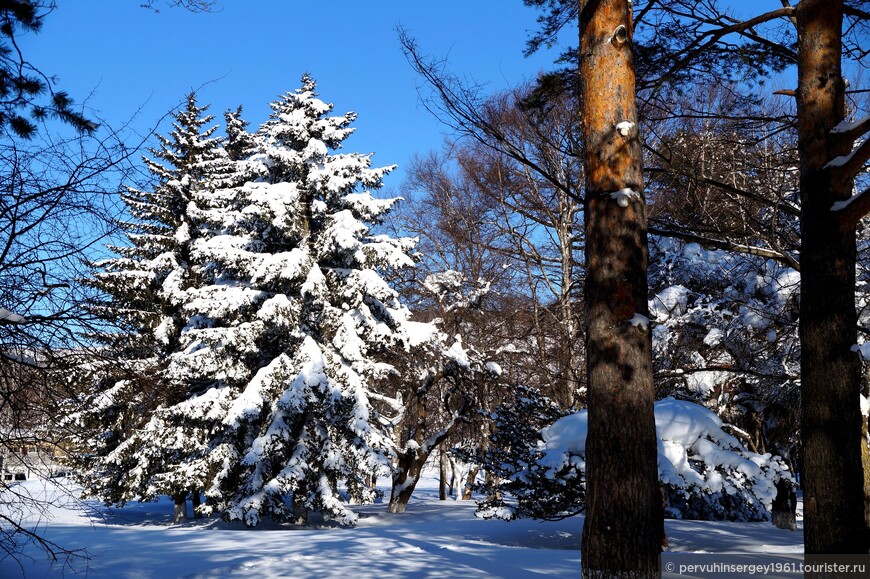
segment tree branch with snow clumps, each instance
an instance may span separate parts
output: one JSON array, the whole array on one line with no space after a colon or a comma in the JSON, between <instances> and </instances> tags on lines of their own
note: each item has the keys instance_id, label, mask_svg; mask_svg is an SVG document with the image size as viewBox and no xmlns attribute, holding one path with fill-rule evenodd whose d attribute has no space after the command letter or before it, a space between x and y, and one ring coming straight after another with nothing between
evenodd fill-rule
<instances>
[{"instance_id":1,"label":"tree branch with snow clumps","mask_svg":"<svg viewBox=\"0 0 870 579\"><path fill-rule=\"evenodd\" d=\"M22 316L4 308L0 308L0 324L19 324L25 322L26 318Z\"/></svg>"}]
</instances>

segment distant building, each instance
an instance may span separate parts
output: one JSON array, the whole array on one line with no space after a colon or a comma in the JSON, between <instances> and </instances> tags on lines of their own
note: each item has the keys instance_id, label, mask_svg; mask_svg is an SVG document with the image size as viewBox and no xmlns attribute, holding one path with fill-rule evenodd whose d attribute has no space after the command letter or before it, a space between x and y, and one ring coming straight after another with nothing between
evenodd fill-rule
<instances>
[{"instance_id":1,"label":"distant building","mask_svg":"<svg viewBox=\"0 0 870 579\"><path fill-rule=\"evenodd\" d=\"M75 350L53 350L50 359L47 354L29 349L3 348L0 360L0 397L4 401L0 411L0 483L56 476L65 470L59 460L64 451L58 440L57 417L53 414L55 406L51 403L57 392L58 381L62 381L57 372L44 371L52 365L59 367L70 367L76 354ZM15 323L21 322L14 314L0 307L0 321ZM70 358L67 365L59 365L65 358Z\"/></svg>"},{"instance_id":2,"label":"distant building","mask_svg":"<svg viewBox=\"0 0 870 579\"><path fill-rule=\"evenodd\" d=\"M12 440L6 439L0 449L0 478L3 482L29 480L36 478L46 478L66 475L65 468L57 461L63 451L54 444L39 439L34 436L18 435Z\"/></svg>"}]
</instances>

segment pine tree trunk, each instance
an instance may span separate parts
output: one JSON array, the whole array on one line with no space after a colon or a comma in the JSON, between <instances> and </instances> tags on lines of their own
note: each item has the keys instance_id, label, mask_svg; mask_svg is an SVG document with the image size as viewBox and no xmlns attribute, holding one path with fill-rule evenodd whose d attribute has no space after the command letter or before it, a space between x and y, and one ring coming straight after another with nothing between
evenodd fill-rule
<instances>
[{"instance_id":1,"label":"pine tree trunk","mask_svg":"<svg viewBox=\"0 0 870 579\"><path fill-rule=\"evenodd\" d=\"M660 575L659 557L662 542L663 510L658 480L650 331L644 320L648 315L647 292L647 232L635 98L630 5L624 0L589 0L581 12L580 65L585 180L586 270L585 296L586 302L588 390L587 505L582 540L582 568L584 577L656 577Z\"/></svg>"},{"instance_id":2,"label":"pine tree trunk","mask_svg":"<svg viewBox=\"0 0 870 579\"><path fill-rule=\"evenodd\" d=\"M862 431L861 450L862 456L863 478L864 510L865 527L870 534L870 440L868 440L868 416L862 416Z\"/></svg>"},{"instance_id":3,"label":"pine tree trunk","mask_svg":"<svg viewBox=\"0 0 870 579\"><path fill-rule=\"evenodd\" d=\"M844 139L829 132L845 115L844 90L841 69L842 0L801 0L796 13L799 39L797 92L801 201L801 286L800 319L803 469L805 550L809 554L867 553L867 535L864 521L859 394L860 390L860 360L851 347L857 342L855 292L856 238L854 227L841 227L831 209L833 203L851 196L851 182L836 182L830 169L824 166L835 157L848 152Z\"/></svg>"},{"instance_id":4,"label":"pine tree trunk","mask_svg":"<svg viewBox=\"0 0 870 579\"><path fill-rule=\"evenodd\" d=\"M183 522L187 519L186 498L186 494L178 494L173 497L174 505L174 515L173 519L175 523L179 523Z\"/></svg>"}]
</instances>

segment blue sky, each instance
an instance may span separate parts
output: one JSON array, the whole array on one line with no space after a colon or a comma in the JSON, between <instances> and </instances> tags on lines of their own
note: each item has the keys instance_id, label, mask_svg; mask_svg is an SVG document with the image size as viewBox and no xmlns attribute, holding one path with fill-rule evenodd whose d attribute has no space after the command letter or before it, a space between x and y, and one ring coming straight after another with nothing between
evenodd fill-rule
<instances>
[{"instance_id":1,"label":"blue sky","mask_svg":"<svg viewBox=\"0 0 870 579\"><path fill-rule=\"evenodd\" d=\"M530 31L535 30L538 12L524 6L521 0L388 0L319 2L292 0L217 0L214 12L195 14L157 2L159 12L140 7L140 0L59 0L57 10L47 17L42 33L22 39L21 45L26 57L44 73L60 77L56 86L68 92L79 103L83 102L108 124L117 128L136 114L134 127L145 132L168 110L177 105L189 90L197 89L202 103L210 103L215 116L242 103L254 128L268 116L268 103L281 93L295 89L303 72L311 72L317 80L322 99L335 103L337 112L357 111L357 133L346 142L349 150L375 153L375 165L400 164L400 170L386 180L387 187L397 188L403 178L402 170L413 154L439 147L446 131L419 103L418 79L402 55L395 28L403 25L429 55L448 58L451 71L486 84L491 91L503 90L552 67L555 50L526 58L521 54Z\"/></svg>"}]
</instances>

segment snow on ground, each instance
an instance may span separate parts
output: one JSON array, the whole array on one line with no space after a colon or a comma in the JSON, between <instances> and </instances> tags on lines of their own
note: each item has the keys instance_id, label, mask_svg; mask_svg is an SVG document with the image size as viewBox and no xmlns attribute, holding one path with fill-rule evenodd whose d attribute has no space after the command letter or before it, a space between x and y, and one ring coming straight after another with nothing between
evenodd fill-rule
<instances>
[{"instance_id":1,"label":"snow on ground","mask_svg":"<svg viewBox=\"0 0 870 579\"><path fill-rule=\"evenodd\" d=\"M38 496L56 497L51 520L30 520L30 526L38 523L41 534L67 548L86 548L91 558L52 566L33 546L26 550L34 559L0 560L0 577L48 577L129 578L298 577L302 578L351 576L355 579L414 577L549 577L575 577L579 576L581 516L558 522L480 520L474 517L475 504L470 501L437 501L437 481L432 476L423 479L404 514L387 515L385 503L353 507L361 516L355 529L339 528L325 524L302 527L267 525L248 530L239 524L204 519L180 525L171 524L173 505L167 498L155 503L132 503L122 509L108 508L93 500L80 504L56 489L37 481L22 482L15 490L26 490ZM768 523L731 523L688 521L666 521L671 550L699 552L786 553L802 552L802 532L778 530Z\"/></svg>"}]
</instances>

